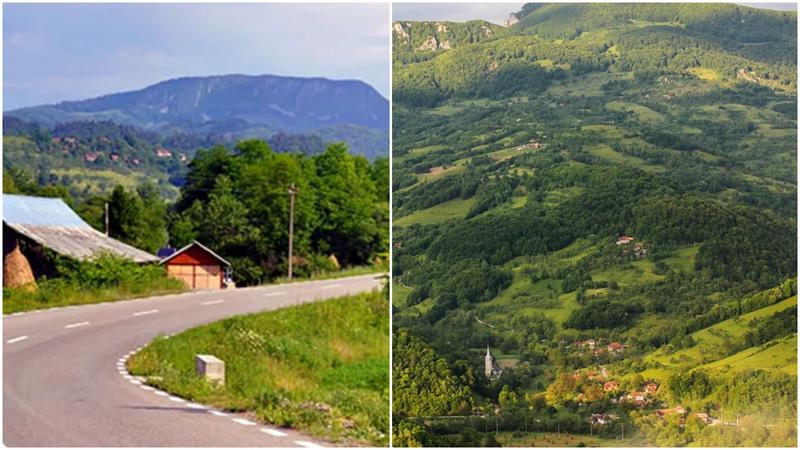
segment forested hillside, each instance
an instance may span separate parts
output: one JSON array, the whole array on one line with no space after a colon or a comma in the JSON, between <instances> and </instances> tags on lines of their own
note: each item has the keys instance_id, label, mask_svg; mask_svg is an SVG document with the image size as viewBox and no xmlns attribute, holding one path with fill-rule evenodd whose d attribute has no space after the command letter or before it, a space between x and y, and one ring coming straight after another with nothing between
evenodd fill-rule
<instances>
[{"instance_id":1,"label":"forested hillside","mask_svg":"<svg viewBox=\"0 0 800 450\"><path fill-rule=\"evenodd\" d=\"M419 48L430 37L443 42L436 24L401 22L395 26L393 165L395 372L407 377L394 385L395 445L492 445L537 446L608 445L796 446L796 344L797 186L796 14L729 5L599 4L529 4L514 15L519 21L482 39L470 39L468 33L451 48ZM483 372L487 345L497 365L488 378ZM397 46L403 31L413 37L413 45Z\"/></svg>"}]
</instances>

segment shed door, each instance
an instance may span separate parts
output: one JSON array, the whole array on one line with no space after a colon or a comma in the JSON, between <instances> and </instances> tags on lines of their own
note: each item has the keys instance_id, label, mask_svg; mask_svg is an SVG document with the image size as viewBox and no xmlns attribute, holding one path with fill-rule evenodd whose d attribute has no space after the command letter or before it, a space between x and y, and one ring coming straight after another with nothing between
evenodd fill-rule
<instances>
[{"instance_id":1,"label":"shed door","mask_svg":"<svg viewBox=\"0 0 800 450\"><path fill-rule=\"evenodd\" d=\"M195 277L195 289L220 289L221 285L221 270L219 265L200 265L195 266L196 270Z\"/></svg>"},{"instance_id":2,"label":"shed door","mask_svg":"<svg viewBox=\"0 0 800 450\"><path fill-rule=\"evenodd\" d=\"M167 265L168 276L169 275L182 281L188 288L193 289L194 287L194 266L190 265Z\"/></svg>"}]
</instances>

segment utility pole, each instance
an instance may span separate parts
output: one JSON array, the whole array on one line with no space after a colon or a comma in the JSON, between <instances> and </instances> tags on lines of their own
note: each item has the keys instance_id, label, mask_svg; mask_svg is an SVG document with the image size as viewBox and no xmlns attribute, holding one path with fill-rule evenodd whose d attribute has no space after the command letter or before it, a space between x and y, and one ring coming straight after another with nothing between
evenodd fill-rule
<instances>
[{"instance_id":1,"label":"utility pole","mask_svg":"<svg viewBox=\"0 0 800 450\"><path fill-rule=\"evenodd\" d=\"M104 207L104 215L105 231L105 235L109 237L109 206L108 202L105 202Z\"/></svg>"},{"instance_id":2,"label":"utility pole","mask_svg":"<svg viewBox=\"0 0 800 450\"><path fill-rule=\"evenodd\" d=\"M288 193L290 197L290 207L289 230L288 259L288 279L291 280L293 275L293 238L294 220L294 216L295 198L298 191L299 190L295 187L295 183L292 183L291 187L289 188Z\"/></svg>"}]
</instances>

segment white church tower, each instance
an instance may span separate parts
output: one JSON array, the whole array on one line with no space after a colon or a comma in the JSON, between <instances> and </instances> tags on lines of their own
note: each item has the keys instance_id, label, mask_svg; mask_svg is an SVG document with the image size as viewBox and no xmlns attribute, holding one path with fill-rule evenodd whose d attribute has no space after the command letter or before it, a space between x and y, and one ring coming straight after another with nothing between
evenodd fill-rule
<instances>
[{"instance_id":1,"label":"white church tower","mask_svg":"<svg viewBox=\"0 0 800 450\"><path fill-rule=\"evenodd\" d=\"M485 358L485 373L486 377L491 379L492 378L494 373L494 369L493 358L490 352L489 346L487 344L487 350Z\"/></svg>"}]
</instances>

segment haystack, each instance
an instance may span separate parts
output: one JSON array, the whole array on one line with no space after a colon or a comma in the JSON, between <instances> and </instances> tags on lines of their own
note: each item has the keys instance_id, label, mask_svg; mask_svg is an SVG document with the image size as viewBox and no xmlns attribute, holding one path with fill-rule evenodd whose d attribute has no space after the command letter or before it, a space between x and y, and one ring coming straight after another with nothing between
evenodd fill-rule
<instances>
[{"instance_id":1,"label":"haystack","mask_svg":"<svg viewBox=\"0 0 800 450\"><path fill-rule=\"evenodd\" d=\"M335 268L337 270L341 269L340 268L340 264L335 254L331 254L328 259Z\"/></svg>"},{"instance_id":2,"label":"haystack","mask_svg":"<svg viewBox=\"0 0 800 450\"><path fill-rule=\"evenodd\" d=\"M37 287L35 279L29 262L17 245L9 254L5 256L3 263L3 283L4 287L15 288L24 288L36 291Z\"/></svg>"}]
</instances>

